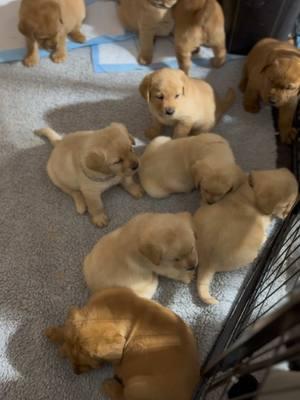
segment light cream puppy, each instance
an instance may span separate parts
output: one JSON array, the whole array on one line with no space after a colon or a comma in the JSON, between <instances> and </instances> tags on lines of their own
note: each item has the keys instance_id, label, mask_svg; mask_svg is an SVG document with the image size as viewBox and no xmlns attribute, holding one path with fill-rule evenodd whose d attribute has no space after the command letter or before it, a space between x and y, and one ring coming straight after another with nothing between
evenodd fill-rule
<instances>
[{"instance_id":1,"label":"light cream puppy","mask_svg":"<svg viewBox=\"0 0 300 400\"><path fill-rule=\"evenodd\" d=\"M150 64L152 60L155 36L166 36L170 34L174 26L173 19L171 13L171 8L176 4L177 0L119 0L118 14L122 24L128 29L139 33L140 49L138 57L138 62L141 64Z\"/></svg>"},{"instance_id":2,"label":"light cream puppy","mask_svg":"<svg viewBox=\"0 0 300 400\"><path fill-rule=\"evenodd\" d=\"M27 54L24 60L24 65L31 67L39 63L39 54L38 49L39 47L52 52L51 57L54 62L59 63L65 61L67 55L66 44L67 35L76 42L83 43L86 39L84 35L80 32L81 25L86 15L85 0L22 0L19 12L19 22L18 27L20 32L26 37L27 45Z\"/></svg>"},{"instance_id":3,"label":"light cream puppy","mask_svg":"<svg viewBox=\"0 0 300 400\"><path fill-rule=\"evenodd\" d=\"M174 126L173 137L176 138L188 136L192 130L197 130L200 132L209 132L216 124L224 112L228 110L235 100L235 93L233 89L229 89L224 99L219 99L213 88L206 82L202 80L190 78L182 71L178 69L164 68L145 76L141 83L139 88L142 96L147 102L151 113L153 117L153 125L145 133L146 137L152 139L161 134L163 126Z\"/></svg>"},{"instance_id":4,"label":"light cream puppy","mask_svg":"<svg viewBox=\"0 0 300 400\"><path fill-rule=\"evenodd\" d=\"M209 287L215 273L221 271L231 271L246 265L254 260L266 239L266 230L273 217L285 218L295 203L298 195L298 184L293 174L285 168L274 170L253 171L236 192L228 195L219 202L213 205L200 207L194 216L194 220L197 237L197 248L199 260L197 283L198 292L201 299L208 304L215 304L219 302L210 295Z\"/></svg>"},{"instance_id":5,"label":"light cream puppy","mask_svg":"<svg viewBox=\"0 0 300 400\"><path fill-rule=\"evenodd\" d=\"M46 128L35 131L35 135L47 137L54 147L47 164L47 170L49 177L55 185L73 198L77 212L82 215L87 209L94 224L100 227L107 225L109 220L105 212L101 198L101 194L111 187L119 184L135 198L140 198L143 194L142 188L132 180L139 166L139 161L133 149L134 140L123 124L113 123L107 127L96 131L81 131L70 134L63 138L50 128Z\"/></svg>"},{"instance_id":6,"label":"light cream puppy","mask_svg":"<svg viewBox=\"0 0 300 400\"><path fill-rule=\"evenodd\" d=\"M142 185L147 194L155 198L161 198L166 197L173 193L189 192L196 187L200 187L201 191L202 200L210 204L220 200L226 194L237 189L244 179L244 174L237 164L229 144L224 138L219 135L211 133L203 133L203 134L175 140L165 137L157 137L148 145L140 160L139 176Z\"/></svg>"},{"instance_id":7,"label":"light cream puppy","mask_svg":"<svg viewBox=\"0 0 300 400\"><path fill-rule=\"evenodd\" d=\"M195 238L192 223L192 219L189 213L168 214L150 213L140 214L132 219L126 224L101 238L84 260L84 274L87 285L93 292L110 287L129 287L140 296L151 298L155 293L158 283L157 274L188 283L191 281L198 262L195 245Z\"/></svg>"}]
</instances>

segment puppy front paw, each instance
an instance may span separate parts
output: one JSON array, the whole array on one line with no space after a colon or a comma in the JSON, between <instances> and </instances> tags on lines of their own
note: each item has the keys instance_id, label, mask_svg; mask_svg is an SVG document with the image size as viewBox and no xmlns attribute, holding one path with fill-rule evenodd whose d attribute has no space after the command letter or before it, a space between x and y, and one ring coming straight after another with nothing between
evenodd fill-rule
<instances>
[{"instance_id":1,"label":"puppy front paw","mask_svg":"<svg viewBox=\"0 0 300 400\"><path fill-rule=\"evenodd\" d=\"M138 60L137 58L139 64L143 65L147 65L151 64L152 60L152 55L140 53L138 56Z\"/></svg>"},{"instance_id":2,"label":"puppy front paw","mask_svg":"<svg viewBox=\"0 0 300 400\"><path fill-rule=\"evenodd\" d=\"M296 138L298 133L296 129L292 127L291 128L283 132L280 132L280 136L282 143L289 144L291 144Z\"/></svg>"},{"instance_id":3,"label":"puppy front paw","mask_svg":"<svg viewBox=\"0 0 300 400\"><path fill-rule=\"evenodd\" d=\"M69 36L70 36L73 41L80 43L84 43L86 40L86 36L79 31L75 31L71 32Z\"/></svg>"},{"instance_id":4,"label":"puppy front paw","mask_svg":"<svg viewBox=\"0 0 300 400\"><path fill-rule=\"evenodd\" d=\"M96 226L100 227L104 227L108 225L109 221L109 219L107 215L103 212L96 215L92 216L92 221Z\"/></svg>"},{"instance_id":5,"label":"puppy front paw","mask_svg":"<svg viewBox=\"0 0 300 400\"><path fill-rule=\"evenodd\" d=\"M64 52L54 52L51 56L52 61L56 63L63 63L66 59L67 58L67 54Z\"/></svg>"},{"instance_id":6,"label":"puppy front paw","mask_svg":"<svg viewBox=\"0 0 300 400\"><path fill-rule=\"evenodd\" d=\"M182 275L182 276L180 280L184 283L188 284L193 280L195 273L194 269L193 271L188 271Z\"/></svg>"},{"instance_id":7,"label":"puppy front paw","mask_svg":"<svg viewBox=\"0 0 300 400\"><path fill-rule=\"evenodd\" d=\"M209 305L214 305L219 304L219 301L215 298L211 296L207 297L200 297L203 302Z\"/></svg>"},{"instance_id":8,"label":"puppy front paw","mask_svg":"<svg viewBox=\"0 0 300 400\"><path fill-rule=\"evenodd\" d=\"M143 197L144 193L144 191L142 187L138 184L132 184L127 190L134 198L139 199Z\"/></svg>"},{"instance_id":9,"label":"puppy front paw","mask_svg":"<svg viewBox=\"0 0 300 400\"><path fill-rule=\"evenodd\" d=\"M123 390L122 386L116 379L112 378L111 379L107 379L102 383L101 390L105 395L113 399L114 398L116 398L116 396L120 396L120 395Z\"/></svg>"},{"instance_id":10,"label":"puppy front paw","mask_svg":"<svg viewBox=\"0 0 300 400\"><path fill-rule=\"evenodd\" d=\"M244 107L245 111L252 113L258 113L260 110L260 105L257 103L252 103L244 102Z\"/></svg>"},{"instance_id":11,"label":"puppy front paw","mask_svg":"<svg viewBox=\"0 0 300 400\"><path fill-rule=\"evenodd\" d=\"M27 67L32 67L38 64L39 62L39 56L37 55L29 55L31 56L27 56L23 61L23 65L25 65Z\"/></svg>"},{"instance_id":12,"label":"puppy front paw","mask_svg":"<svg viewBox=\"0 0 300 400\"><path fill-rule=\"evenodd\" d=\"M225 62L225 57L216 57L212 58L210 62L212 67L216 68L220 68Z\"/></svg>"}]
</instances>

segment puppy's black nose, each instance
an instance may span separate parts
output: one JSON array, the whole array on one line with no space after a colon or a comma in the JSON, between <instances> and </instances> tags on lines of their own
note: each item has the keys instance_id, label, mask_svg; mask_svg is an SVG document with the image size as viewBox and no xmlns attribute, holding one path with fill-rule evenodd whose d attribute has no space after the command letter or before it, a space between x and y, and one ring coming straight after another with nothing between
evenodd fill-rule
<instances>
[{"instance_id":1,"label":"puppy's black nose","mask_svg":"<svg viewBox=\"0 0 300 400\"><path fill-rule=\"evenodd\" d=\"M269 98L269 101L270 105L274 106L276 104L276 100L275 100L271 98Z\"/></svg>"},{"instance_id":2,"label":"puppy's black nose","mask_svg":"<svg viewBox=\"0 0 300 400\"><path fill-rule=\"evenodd\" d=\"M135 161L131 163L131 169L134 170L138 169L139 165L139 162L137 161Z\"/></svg>"},{"instance_id":3,"label":"puppy's black nose","mask_svg":"<svg viewBox=\"0 0 300 400\"><path fill-rule=\"evenodd\" d=\"M166 107L168 108L165 108L165 114L168 115L173 115L175 111L175 109L170 107Z\"/></svg>"}]
</instances>

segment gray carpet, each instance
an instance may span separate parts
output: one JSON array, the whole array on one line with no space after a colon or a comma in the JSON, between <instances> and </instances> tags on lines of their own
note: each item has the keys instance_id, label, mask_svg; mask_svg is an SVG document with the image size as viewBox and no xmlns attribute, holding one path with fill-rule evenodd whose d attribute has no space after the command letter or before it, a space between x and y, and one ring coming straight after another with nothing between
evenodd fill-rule
<instances>
[{"instance_id":1,"label":"gray carpet","mask_svg":"<svg viewBox=\"0 0 300 400\"><path fill-rule=\"evenodd\" d=\"M171 212L186 210L196 211L200 199L196 192L186 195L175 195L166 200L156 201L146 197L136 201L119 188L114 188L104 195L104 200L111 222L107 229L100 230L91 225L87 216L78 216L70 199L51 184L46 174L45 168L51 146L31 134L34 129L48 125L61 132L104 127L112 121L119 121L125 123L134 136L143 140L143 130L151 122L146 105L136 89L142 77L141 73L106 75L93 73L88 49L73 51L64 65L56 65L45 59L36 69L25 69L20 63L0 66L0 160L1 164L0 185L1 228L0 232L1 270L0 293L0 388L1 398L8 400L62 400L103 399L99 394L100 382L112 372L108 368L78 377L74 375L67 361L59 358L56 348L41 335L46 327L63 321L70 306L83 304L88 294L84 285L81 269L82 259L99 237L127 221L130 217L144 211ZM218 274L212 288L213 294L221 300L218 306L205 306L197 299L194 282L189 286L162 278L156 297L162 304L170 307L191 324L198 339L200 356L203 360L215 339L246 273L245 269L232 273ZM236 104L216 129L230 140L239 163L246 169L275 167L275 143L269 109L264 109L259 115L251 115L243 112L239 96ZM229 85L237 86L241 65L241 60L228 63L221 70L215 71L193 69L194 76L207 76L221 95Z\"/></svg>"}]
</instances>

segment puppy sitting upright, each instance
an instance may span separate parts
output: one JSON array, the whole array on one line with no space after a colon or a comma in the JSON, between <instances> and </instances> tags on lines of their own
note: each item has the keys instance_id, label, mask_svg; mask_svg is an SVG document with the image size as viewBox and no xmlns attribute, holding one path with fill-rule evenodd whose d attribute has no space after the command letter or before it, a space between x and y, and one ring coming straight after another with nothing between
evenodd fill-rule
<instances>
[{"instance_id":1,"label":"puppy sitting upright","mask_svg":"<svg viewBox=\"0 0 300 400\"><path fill-rule=\"evenodd\" d=\"M51 129L47 128L35 131L35 135L47 137L54 147L47 165L47 170L49 177L55 185L73 198L77 212L82 215L87 208L94 224L100 227L108 225L108 220L100 196L106 190L115 185L121 184L123 188L135 198L140 198L143 193L142 188L133 181L133 176L137 170L139 165L138 159L133 150L134 140L123 124L114 123L103 129L95 131L82 131L73 133L63 138Z\"/></svg>"},{"instance_id":2,"label":"puppy sitting upright","mask_svg":"<svg viewBox=\"0 0 300 400\"><path fill-rule=\"evenodd\" d=\"M66 38L68 34L75 42L84 43L85 37L80 31L81 25L86 15L85 3L84 0L22 0L19 13L19 23L18 27L20 32L26 37L27 45L27 54L24 60L24 64L29 67L36 65L39 61L39 56L38 47L42 48L46 50L52 51L51 57L54 62L59 63L65 61L66 57Z\"/></svg>"},{"instance_id":3,"label":"puppy sitting upright","mask_svg":"<svg viewBox=\"0 0 300 400\"><path fill-rule=\"evenodd\" d=\"M170 10L177 0L120 0L118 9L119 17L123 25L128 29L139 33L140 49L138 57L138 62L141 64L150 64L152 60L154 43L155 36L166 36L170 34L174 25L173 19Z\"/></svg>"},{"instance_id":4,"label":"puppy sitting upright","mask_svg":"<svg viewBox=\"0 0 300 400\"><path fill-rule=\"evenodd\" d=\"M109 287L129 287L141 296L151 298L155 292L158 284L157 274L165 276L188 283L190 282L194 274L194 270L197 265L197 256L195 246L195 239L191 215L186 213L168 214L150 213L140 214L132 219L126 224L101 238L84 260L84 275L89 288L94 291Z\"/></svg>"},{"instance_id":5,"label":"puppy sitting upright","mask_svg":"<svg viewBox=\"0 0 300 400\"><path fill-rule=\"evenodd\" d=\"M173 13L175 21L175 44L178 63L181 69L188 75L191 64L191 59L192 53L202 45L211 47L214 53L214 57L211 64L215 67L219 67L224 64L226 57L224 18L222 8L216 0L180 0L175 7Z\"/></svg>"},{"instance_id":6,"label":"puppy sitting upright","mask_svg":"<svg viewBox=\"0 0 300 400\"><path fill-rule=\"evenodd\" d=\"M175 126L173 134L174 138L184 137L189 135L192 130L197 130L201 132L209 132L215 125L222 115L234 103L235 95L233 89L229 89L226 95L225 99L220 100L217 96L212 87L206 82L202 80L189 78L183 71L169 68L163 68L146 76L142 81L139 88L142 96L147 102L151 113L153 117L153 126L144 133L150 139L160 135L164 125L169 126Z\"/></svg>"},{"instance_id":7,"label":"puppy sitting upright","mask_svg":"<svg viewBox=\"0 0 300 400\"><path fill-rule=\"evenodd\" d=\"M153 301L141 298L128 289L122 288L110 288L96 294L81 308L72 308L63 326L49 327L45 333L49 339L60 345L60 353L69 359L76 374L80 374L90 370L100 368L104 363L109 362L113 365L115 377L104 381L101 390L112 400L192 400L194 390L200 379L198 355L196 342L191 330L184 321L170 310Z\"/></svg>"},{"instance_id":8,"label":"puppy sitting upright","mask_svg":"<svg viewBox=\"0 0 300 400\"><path fill-rule=\"evenodd\" d=\"M260 108L260 100L279 109L279 119L278 124L281 141L289 144L294 140L297 134L297 130L292 126L295 113L300 95L300 50L288 43L273 39L268 38L260 41L256 44L250 52L245 62L242 79L240 83L240 88L244 95L244 107L246 111L254 113L258 112Z\"/></svg>"},{"instance_id":9,"label":"puppy sitting upright","mask_svg":"<svg viewBox=\"0 0 300 400\"><path fill-rule=\"evenodd\" d=\"M202 200L210 204L220 200L225 195L230 192L235 191L244 180L244 174L235 162L234 156L228 142L222 137L218 135L210 133L204 133L200 135L175 140L165 137L157 137L146 147L145 151L140 159L139 175L142 186L149 195L156 198L161 198L166 197L173 193L188 192L192 190L196 187L200 187Z\"/></svg>"},{"instance_id":10,"label":"puppy sitting upright","mask_svg":"<svg viewBox=\"0 0 300 400\"><path fill-rule=\"evenodd\" d=\"M266 230L273 217L285 218L295 203L298 195L298 182L289 170L282 168L282 169L252 172L236 192L229 194L219 202L213 205L200 207L194 217L195 226L197 237L197 247L199 262L197 284L199 296L206 304L215 304L219 302L209 294L209 286L215 273L221 271L231 271L248 264L255 259L266 238Z\"/></svg>"}]
</instances>

